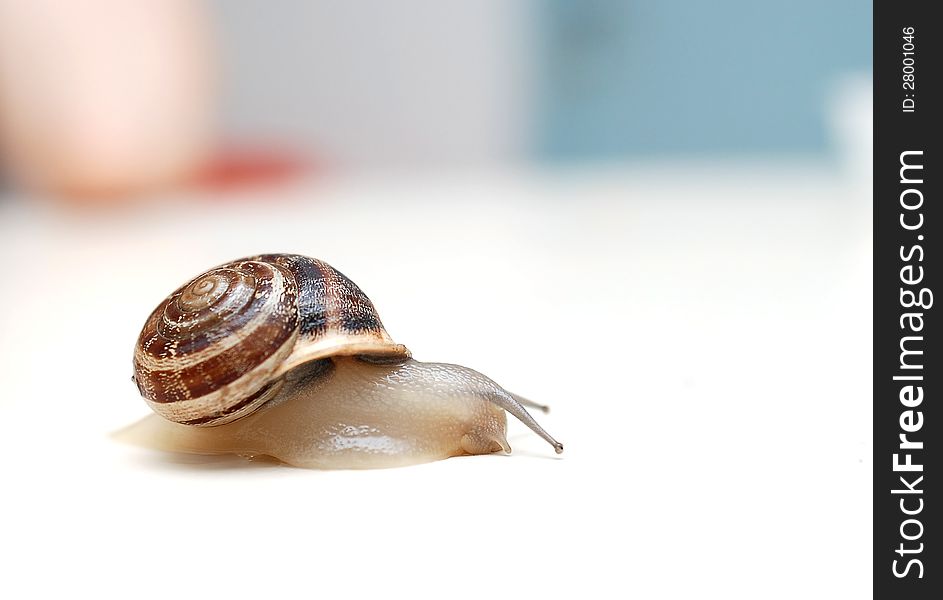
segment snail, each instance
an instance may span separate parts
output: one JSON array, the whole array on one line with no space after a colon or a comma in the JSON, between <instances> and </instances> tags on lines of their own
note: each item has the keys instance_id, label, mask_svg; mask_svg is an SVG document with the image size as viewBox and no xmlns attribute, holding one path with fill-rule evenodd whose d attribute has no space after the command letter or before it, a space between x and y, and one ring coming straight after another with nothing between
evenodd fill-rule
<instances>
[{"instance_id":1,"label":"snail","mask_svg":"<svg viewBox=\"0 0 943 600\"><path fill-rule=\"evenodd\" d=\"M379 468L426 462L459 455L511 452L506 439L506 411L517 418L561 453L564 448L537 423L524 407L547 408L510 393L479 372L455 364L416 362L405 346L395 343L386 331L372 303L356 284L322 260L291 254L266 254L229 262L205 272L176 290L149 315L134 349L133 379L145 401L158 414L134 426L134 438L164 449L207 454L227 453L271 457L290 465L315 468Z\"/></svg>"}]
</instances>

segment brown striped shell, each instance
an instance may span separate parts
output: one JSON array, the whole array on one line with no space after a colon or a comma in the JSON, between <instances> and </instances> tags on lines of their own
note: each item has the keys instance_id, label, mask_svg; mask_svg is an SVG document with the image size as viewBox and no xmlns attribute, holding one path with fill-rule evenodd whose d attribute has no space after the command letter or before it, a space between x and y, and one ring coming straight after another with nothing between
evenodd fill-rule
<instances>
[{"instance_id":1,"label":"brown striped shell","mask_svg":"<svg viewBox=\"0 0 943 600\"><path fill-rule=\"evenodd\" d=\"M134 352L134 378L143 397L155 412L172 421L192 425L216 425L230 422L253 412L277 393L283 374L303 363L334 356L361 355L407 359L410 355L405 346L395 344L386 332L371 301L354 282L323 261L298 255L267 254L230 262L207 271L178 289L152 312L141 332Z\"/></svg>"}]
</instances>

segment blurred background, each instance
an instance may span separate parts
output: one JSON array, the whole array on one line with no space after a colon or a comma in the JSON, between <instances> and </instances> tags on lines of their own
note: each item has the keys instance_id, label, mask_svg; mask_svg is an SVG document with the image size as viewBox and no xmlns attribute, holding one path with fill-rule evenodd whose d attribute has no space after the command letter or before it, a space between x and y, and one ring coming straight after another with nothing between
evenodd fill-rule
<instances>
[{"instance_id":1,"label":"blurred background","mask_svg":"<svg viewBox=\"0 0 943 600\"><path fill-rule=\"evenodd\" d=\"M786 6L730 0L715 3L593 0L581 3L411 0L393 5L376 0L345 3L285 0L275 8L247 0L144 2L89 0L77 3L4 1L0 34L3 141L8 188L21 180L58 194L133 195L160 185L182 185L196 177L252 179L305 167L329 173L391 168L417 170L533 164L545 167L573 162L745 157L835 159L868 137L849 128L865 128L871 54L869 5L849 0L797 1Z\"/></svg>"},{"instance_id":2,"label":"blurred background","mask_svg":"<svg viewBox=\"0 0 943 600\"><path fill-rule=\"evenodd\" d=\"M216 596L221 582L193 570L156 578L144 556L179 556L213 572L231 571L233 552L251 551L252 564L228 596L296 596L314 572L322 593L386 593L389 582L408 578L418 596L480 597L485 594L609 597L622 588L643 597L863 597L871 586L871 3L837 0L787 2L406 0L402 1L248 0L0 0L0 368L3 465L6 513L20 516L4 530L2 596L41 597L87 587L104 597L179 595L181 589ZM116 444L109 435L149 412L130 380L132 347L147 314L173 289L214 264L262 252L294 252L323 258L356 281L375 302L390 334L421 359L463 363L554 409L540 420L568 449L559 460L517 423L509 423L512 456L474 457L390 472L318 473L158 454ZM209 511L191 548L183 514L166 510L184 504ZM837 551L826 561L806 562L809 540ZM828 489L830 510L808 490Z\"/></svg>"}]
</instances>

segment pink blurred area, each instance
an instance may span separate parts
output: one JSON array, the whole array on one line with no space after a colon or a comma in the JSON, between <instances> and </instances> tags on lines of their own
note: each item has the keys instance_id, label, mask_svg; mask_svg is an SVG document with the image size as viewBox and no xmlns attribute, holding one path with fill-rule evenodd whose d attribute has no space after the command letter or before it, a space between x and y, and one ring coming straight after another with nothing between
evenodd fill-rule
<instances>
[{"instance_id":1,"label":"pink blurred area","mask_svg":"<svg viewBox=\"0 0 943 600\"><path fill-rule=\"evenodd\" d=\"M276 145L229 144L223 149L217 138L217 102L218 72L213 36L204 4L187 0L91 0L80 2L0 0L0 146L5 174L14 186L84 204L114 203L181 186L224 188L289 177L305 169L297 155Z\"/></svg>"}]
</instances>

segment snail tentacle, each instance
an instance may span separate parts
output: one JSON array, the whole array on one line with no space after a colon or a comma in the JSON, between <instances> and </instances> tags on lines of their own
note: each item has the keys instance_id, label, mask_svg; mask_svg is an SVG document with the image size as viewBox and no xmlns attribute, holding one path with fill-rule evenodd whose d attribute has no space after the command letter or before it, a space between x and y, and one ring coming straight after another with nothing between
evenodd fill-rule
<instances>
[{"instance_id":1,"label":"snail tentacle","mask_svg":"<svg viewBox=\"0 0 943 600\"><path fill-rule=\"evenodd\" d=\"M550 406L541 404L538 403L511 392L508 392L518 403L525 407L535 409L547 414L550 412Z\"/></svg>"},{"instance_id":2,"label":"snail tentacle","mask_svg":"<svg viewBox=\"0 0 943 600\"><path fill-rule=\"evenodd\" d=\"M402 373L412 380L425 382L444 396L474 395L483 399L511 414L550 444L558 455L563 452L563 445L552 437L547 431L543 429L518 400L509 392L480 372L463 366L445 363L427 363L411 360Z\"/></svg>"},{"instance_id":3,"label":"snail tentacle","mask_svg":"<svg viewBox=\"0 0 943 600\"><path fill-rule=\"evenodd\" d=\"M502 388L497 388L486 397L489 401L503 409L515 417L551 445L557 454L563 453L563 444L555 440L547 431L543 429L518 400L513 395Z\"/></svg>"}]
</instances>

